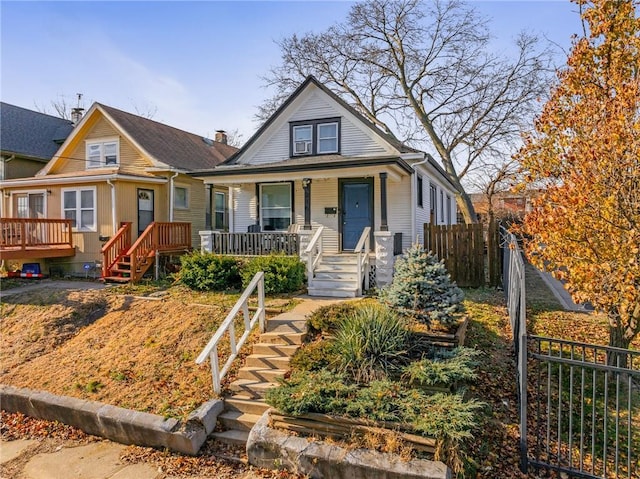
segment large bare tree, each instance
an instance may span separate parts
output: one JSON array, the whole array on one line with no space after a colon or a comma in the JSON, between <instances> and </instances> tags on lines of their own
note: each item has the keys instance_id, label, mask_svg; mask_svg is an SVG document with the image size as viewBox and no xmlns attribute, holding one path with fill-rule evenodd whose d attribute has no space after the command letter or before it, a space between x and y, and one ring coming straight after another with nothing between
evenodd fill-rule
<instances>
[{"instance_id":1,"label":"large bare tree","mask_svg":"<svg viewBox=\"0 0 640 479\"><path fill-rule=\"evenodd\" d=\"M275 88L275 96L263 104L258 114L259 119L267 118L307 75L312 74L345 99L382 130L409 144L426 148L439 157L449 178L458 189L457 203L467 222L476 222L474 209L462 183L463 178L479 162L500 152L503 158L508 158L519 139L523 125L529 123L549 85L551 55L536 37L523 33L516 39L512 55L508 56L492 52L487 21L472 8L456 0L433 0L426 3L416 0L372 0L355 4L344 22L336 24L323 32L291 36L280 41L282 60L265 78L267 85Z\"/></svg>"}]
</instances>

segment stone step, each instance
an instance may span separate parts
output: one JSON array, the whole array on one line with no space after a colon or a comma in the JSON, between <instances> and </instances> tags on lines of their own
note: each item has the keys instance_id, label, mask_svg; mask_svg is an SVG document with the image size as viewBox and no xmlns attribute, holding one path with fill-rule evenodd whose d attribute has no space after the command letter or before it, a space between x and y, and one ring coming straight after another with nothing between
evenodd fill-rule
<instances>
[{"instance_id":1,"label":"stone step","mask_svg":"<svg viewBox=\"0 0 640 479\"><path fill-rule=\"evenodd\" d=\"M247 356L245 360L245 365L249 367L270 368L287 370L289 367L289 362L290 358L287 356L281 356L265 354L252 354Z\"/></svg>"},{"instance_id":2,"label":"stone step","mask_svg":"<svg viewBox=\"0 0 640 479\"><path fill-rule=\"evenodd\" d=\"M277 319L274 318L267 321L266 328L267 332L283 332L287 333L294 332L306 332L306 320L302 319L303 320Z\"/></svg>"},{"instance_id":3,"label":"stone step","mask_svg":"<svg viewBox=\"0 0 640 479\"><path fill-rule=\"evenodd\" d=\"M238 411L226 411L218 416L218 421L226 428L231 430L250 431L251 429L260 418L260 415L246 413Z\"/></svg>"},{"instance_id":4,"label":"stone step","mask_svg":"<svg viewBox=\"0 0 640 479\"><path fill-rule=\"evenodd\" d=\"M234 395L225 399L225 410L232 411L236 411L245 413L262 415L270 406L261 400L258 400L247 395Z\"/></svg>"},{"instance_id":5,"label":"stone step","mask_svg":"<svg viewBox=\"0 0 640 479\"><path fill-rule=\"evenodd\" d=\"M244 366L239 369L238 374L238 379L247 379L263 381L268 382L277 382L277 378L283 378L287 370L278 369L255 367L250 367Z\"/></svg>"},{"instance_id":6,"label":"stone step","mask_svg":"<svg viewBox=\"0 0 640 479\"><path fill-rule=\"evenodd\" d=\"M290 357L296 352L299 347L298 345L287 345L267 343L257 343L253 345L253 349L252 353L258 355L265 355L286 357Z\"/></svg>"},{"instance_id":7,"label":"stone step","mask_svg":"<svg viewBox=\"0 0 640 479\"><path fill-rule=\"evenodd\" d=\"M298 345L302 344L306 336L306 332L300 333L293 333L269 332L261 334L259 339L261 343L265 343L283 345Z\"/></svg>"},{"instance_id":8,"label":"stone step","mask_svg":"<svg viewBox=\"0 0 640 479\"><path fill-rule=\"evenodd\" d=\"M345 289L357 289L358 280L350 279L318 279L317 277L312 279L311 284L311 288L318 289L334 289L338 290Z\"/></svg>"},{"instance_id":9,"label":"stone step","mask_svg":"<svg viewBox=\"0 0 640 479\"><path fill-rule=\"evenodd\" d=\"M216 440L226 444L237 445L245 445L247 441L249 435L249 431L239 430L235 430L230 430L219 432L215 432L211 434L211 437L215 438Z\"/></svg>"},{"instance_id":10,"label":"stone step","mask_svg":"<svg viewBox=\"0 0 640 479\"><path fill-rule=\"evenodd\" d=\"M331 288L333 289L314 288L313 286L308 288L308 292L309 296L320 297L350 298L354 298L357 297L357 288L347 289L343 289Z\"/></svg>"},{"instance_id":11,"label":"stone step","mask_svg":"<svg viewBox=\"0 0 640 479\"><path fill-rule=\"evenodd\" d=\"M229 390L246 395L252 398L263 398L267 390L278 385L277 383L246 379L238 379L229 384Z\"/></svg>"}]
</instances>

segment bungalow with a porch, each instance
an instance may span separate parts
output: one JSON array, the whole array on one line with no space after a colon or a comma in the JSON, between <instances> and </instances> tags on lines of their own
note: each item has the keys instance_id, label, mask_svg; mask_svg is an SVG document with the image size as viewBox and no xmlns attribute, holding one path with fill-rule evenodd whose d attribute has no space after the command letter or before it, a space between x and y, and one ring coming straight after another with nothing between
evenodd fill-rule
<instances>
[{"instance_id":1,"label":"bungalow with a porch","mask_svg":"<svg viewBox=\"0 0 640 479\"><path fill-rule=\"evenodd\" d=\"M212 227L213 217L207 207L215 192L187 173L205 168L212 168L232 155L237 149L227 144L224 132L216 133L216 141L98 103L94 103L44 168L34 176L4 181L0 185L3 216L0 220L0 260L18 262L38 262L44 271L55 268L65 273L98 273L105 278L123 282L138 279L150 266L157 255L199 247L199 230Z\"/></svg>"},{"instance_id":2,"label":"bungalow with a porch","mask_svg":"<svg viewBox=\"0 0 640 479\"><path fill-rule=\"evenodd\" d=\"M456 221L455 188L431 156L402 144L378 128L313 77L308 77L235 155L214 168L192 173L217 191L217 209L229 215L225 222L229 231L202 230L202 250L221 253L254 254L272 250L289 250L292 238L307 266L309 295L357 296L373 282L378 286L389 283L392 277L394 257L416 241L422 241L423 223L452 224Z\"/></svg>"}]
</instances>

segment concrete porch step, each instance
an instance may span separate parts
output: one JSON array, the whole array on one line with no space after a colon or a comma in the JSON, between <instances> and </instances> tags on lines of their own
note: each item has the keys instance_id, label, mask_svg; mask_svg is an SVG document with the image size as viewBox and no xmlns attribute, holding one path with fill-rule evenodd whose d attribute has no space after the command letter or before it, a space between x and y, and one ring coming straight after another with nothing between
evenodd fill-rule
<instances>
[{"instance_id":1,"label":"concrete porch step","mask_svg":"<svg viewBox=\"0 0 640 479\"><path fill-rule=\"evenodd\" d=\"M327 297L344 298L353 298L357 297L358 293L357 288L321 288L309 287L308 292L309 296Z\"/></svg>"},{"instance_id":2,"label":"concrete porch step","mask_svg":"<svg viewBox=\"0 0 640 479\"><path fill-rule=\"evenodd\" d=\"M255 414L250 414L238 411L226 411L218 416L218 419L223 426L230 430L250 431L251 429L260 418L262 416Z\"/></svg>"},{"instance_id":3,"label":"concrete porch step","mask_svg":"<svg viewBox=\"0 0 640 479\"><path fill-rule=\"evenodd\" d=\"M288 319L271 319L267 321L266 332L282 332L287 333L296 332L301 333L306 331L306 320L293 320L286 318Z\"/></svg>"},{"instance_id":4,"label":"concrete porch step","mask_svg":"<svg viewBox=\"0 0 640 479\"><path fill-rule=\"evenodd\" d=\"M346 289L357 289L358 280L352 279L323 279L313 278L310 283L310 287L313 289L335 289L339 290Z\"/></svg>"},{"instance_id":5,"label":"concrete porch step","mask_svg":"<svg viewBox=\"0 0 640 479\"><path fill-rule=\"evenodd\" d=\"M323 271L315 269L314 274L314 279L324 280L325 279L334 279L338 280L342 279L347 280L356 280L358 276L357 271L339 271L341 270Z\"/></svg>"},{"instance_id":6,"label":"concrete porch step","mask_svg":"<svg viewBox=\"0 0 640 479\"><path fill-rule=\"evenodd\" d=\"M253 379L238 379L229 384L229 390L246 395L252 398L263 398L268 389L279 386L278 384L273 382L265 382Z\"/></svg>"},{"instance_id":7,"label":"concrete porch step","mask_svg":"<svg viewBox=\"0 0 640 479\"><path fill-rule=\"evenodd\" d=\"M212 433L211 436L217 440L223 443L233 445L245 445L247 441L249 435L249 431L231 429L226 431Z\"/></svg>"},{"instance_id":8,"label":"concrete porch step","mask_svg":"<svg viewBox=\"0 0 640 479\"><path fill-rule=\"evenodd\" d=\"M250 354L245 360L245 366L249 367L260 368L265 368L282 369L287 370L289 367L289 362L290 358L287 356L283 356L264 354Z\"/></svg>"},{"instance_id":9,"label":"concrete porch step","mask_svg":"<svg viewBox=\"0 0 640 479\"><path fill-rule=\"evenodd\" d=\"M267 355L274 356L289 357L293 355L298 349L299 345L291 345L289 344L285 345L281 344L265 343L257 343L253 345L253 354L260 355Z\"/></svg>"},{"instance_id":10,"label":"concrete porch step","mask_svg":"<svg viewBox=\"0 0 640 479\"><path fill-rule=\"evenodd\" d=\"M250 367L244 366L239 369L238 374L238 379L242 379L255 380L276 383L278 378L283 378L287 370L258 367Z\"/></svg>"},{"instance_id":11,"label":"concrete porch step","mask_svg":"<svg viewBox=\"0 0 640 479\"><path fill-rule=\"evenodd\" d=\"M250 414L262 415L270 406L263 401L253 398L248 395L236 394L238 395L231 396L225 399L225 411L235 411Z\"/></svg>"},{"instance_id":12,"label":"concrete porch step","mask_svg":"<svg viewBox=\"0 0 640 479\"><path fill-rule=\"evenodd\" d=\"M353 254L334 254L336 255L328 254L323 254L321 258L321 264L357 264L357 255Z\"/></svg>"},{"instance_id":13,"label":"concrete porch step","mask_svg":"<svg viewBox=\"0 0 640 479\"><path fill-rule=\"evenodd\" d=\"M260 342L265 343L283 345L301 345L305 338L307 333L305 332L268 332L260 335Z\"/></svg>"}]
</instances>

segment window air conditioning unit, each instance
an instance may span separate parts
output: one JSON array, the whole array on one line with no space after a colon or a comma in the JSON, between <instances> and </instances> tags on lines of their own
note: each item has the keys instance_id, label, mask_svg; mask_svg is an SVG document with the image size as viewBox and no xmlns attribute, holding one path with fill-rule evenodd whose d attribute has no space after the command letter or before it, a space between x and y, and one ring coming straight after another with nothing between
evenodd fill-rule
<instances>
[{"instance_id":1,"label":"window air conditioning unit","mask_svg":"<svg viewBox=\"0 0 640 479\"><path fill-rule=\"evenodd\" d=\"M310 153L310 151L311 143L306 141L298 141L294 142L294 154L303 154Z\"/></svg>"}]
</instances>

